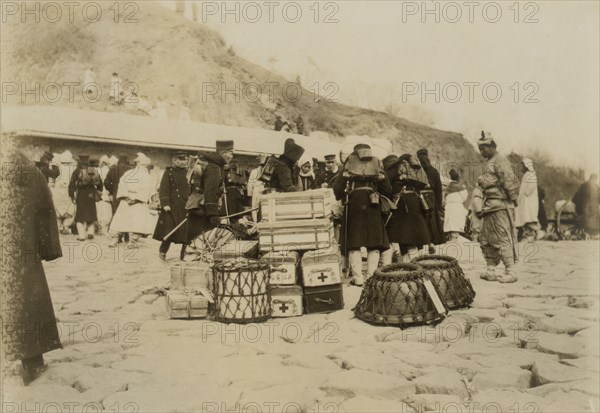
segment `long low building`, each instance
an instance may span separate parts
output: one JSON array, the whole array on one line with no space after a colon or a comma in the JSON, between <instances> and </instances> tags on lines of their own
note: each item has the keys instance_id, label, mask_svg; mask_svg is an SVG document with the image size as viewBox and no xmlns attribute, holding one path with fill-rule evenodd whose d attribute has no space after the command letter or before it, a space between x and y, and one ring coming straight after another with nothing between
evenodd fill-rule
<instances>
[{"instance_id":1,"label":"long low building","mask_svg":"<svg viewBox=\"0 0 600 413\"><path fill-rule=\"evenodd\" d=\"M142 152L152 159L154 164L162 168L169 164L173 151L184 150L194 153L200 151L214 151L216 140L228 139L234 141L236 157L244 169L252 168L257 154L282 154L285 139L292 137L313 156L322 159L324 155L339 152L342 144L313 137L277 132L271 130L239 127L188 121L179 121L132 115L49 106L13 106L2 108L2 132L20 140L19 147L33 160L37 160L42 153L47 150L54 153L61 153L68 150L76 157L83 154L99 159L103 155L114 155L127 154L133 158L137 152Z\"/></svg>"}]
</instances>

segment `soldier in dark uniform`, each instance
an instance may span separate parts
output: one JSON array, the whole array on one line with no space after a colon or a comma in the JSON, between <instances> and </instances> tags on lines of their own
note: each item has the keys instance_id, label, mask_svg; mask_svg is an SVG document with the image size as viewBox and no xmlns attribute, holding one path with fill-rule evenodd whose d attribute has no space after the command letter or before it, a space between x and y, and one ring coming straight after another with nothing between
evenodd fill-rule
<instances>
[{"instance_id":1,"label":"soldier in dark uniform","mask_svg":"<svg viewBox=\"0 0 600 413\"><path fill-rule=\"evenodd\" d=\"M171 243L182 244L180 258L183 259L186 247L186 233L185 226L181 227L166 240L162 239L177 227L186 217L186 205L190 192L190 186L187 177L188 155L182 151L177 151L172 158L172 166L166 168L161 180L159 188L160 210L160 215L153 236L155 240L162 241L159 250L159 255L160 259L165 260Z\"/></svg>"},{"instance_id":2,"label":"soldier in dark uniform","mask_svg":"<svg viewBox=\"0 0 600 413\"><path fill-rule=\"evenodd\" d=\"M201 159L207 163L201 176L192 177L191 190L191 196L200 193L203 203L189 210L186 233L186 239L188 243L204 231L214 228L220 224L220 218L219 203L220 199L223 194L223 171L225 166L233 159L234 141L216 141L216 152L203 155Z\"/></svg>"},{"instance_id":3,"label":"soldier in dark uniform","mask_svg":"<svg viewBox=\"0 0 600 413\"><path fill-rule=\"evenodd\" d=\"M417 151L417 156L426 175L430 188L424 188L421 192L431 208L431 210L427 217L428 225L431 239L431 243L429 247L429 252L434 254L435 250L434 245L439 245L446 242L446 237L443 228L443 218L444 214L443 201L443 190L440 175L437 169L431 165L427 149L421 149Z\"/></svg>"},{"instance_id":4,"label":"soldier in dark uniform","mask_svg":"<svg viewBox=\"0 0 600 413\"><path fill-rule=\"evenodd\" d=\"M325 155L325 170L322 175L322 179L319 186L324 188L331 187L333 183L333 179L337 174L339 170L339 166L336 160L336 154Z\"/></svg>"},{"instance_id":5,"label":"soldier in dark uniform","mask_svg":"<svg viewBox=\"0 0 600 413\"><path fill-rule=\"evenodd\" d=\"M49 165L53 158L53 154L46 150L38 162L35 163L35 165L38 169L44 175L46 182L50 182L51 179L54 180L60 176L60 171L57 165Z\"/></svg>"},{"instance_id":6,"label":"soldier in dark uniform","mask_svg":"<svg viewBox=\"0 0 600 413\"><path fill-rule=\"evenodd\" d=\"M302 156L305 150L299 145L295 143L294 139L288 138L285 143L284 149L284 153L278 157L276 166L275 166L271 180L269 183L270 188L278 192L295 192L297 189L298 168L297 163Z\"/></svg>"},{"instance_id":7,"label":"soldier in dark uniform","mask_svg":"<svg viewBox=\"0 0 600 413\"><path fill-rule=\"evenodd\" d=\"M247 184L246 176L239 166L237 160L233 159L230 163L228 169L226 166L225 180L226 204L224 201L220 212L222 216L240 213L244 210L245 191ZM240 217L236 217L231 221L237 221ZM225 209L225 205L227 205L227 209Z\"/></svg>"},{"instance_id":8,"label":"soldier in dark uniform","mask_svg":"<svg viewBox=\"0 0 600 413\"><path fill-rule=\"evenodd\" d=\"M380 252L389 249L389 242L382 216L381 205L379 201L379 194L390 197L391 187L389 180L383 171L383 166L376 176L359 176L344 172L351 172L352 167L347 160L343 169L335 181L333 189L337 200L344 200L345 206L342 229L340 238L342 251L348 255L353 278L351 283L360 287L363 283L361 247L366 248L368 252L367 261L367 277L371 276L377 268L380 258ZM355 152L351 155L357 160L359 156L358 150L371 150L367 144L359 144L354 147ZM369 156L374 164L379 166L381 161Z\"/></svg>"}]
</instances>

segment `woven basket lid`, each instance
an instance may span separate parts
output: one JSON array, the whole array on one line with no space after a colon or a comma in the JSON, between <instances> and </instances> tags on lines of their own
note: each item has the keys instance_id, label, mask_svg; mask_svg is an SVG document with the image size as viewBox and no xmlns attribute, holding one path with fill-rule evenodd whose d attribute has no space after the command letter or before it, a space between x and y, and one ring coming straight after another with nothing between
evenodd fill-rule
<instances>
[{"instance_id":1,"label":"woven basket lid","mask_svg":"<svg viewBox=\"0 0 600 413\"><path fill-rule=\"evenodd\" d=\"M412 263L419 265L423 267L439 267L458 266L458 261L454 258L449 256L439 255L426 255L414 258L411 262Z\"/></svg>"},{"instance_id":2,"label":"woven basket lid","mask_svg":"<svg viewBox=\"0 0 600 413\"><path fill-rule=\"evenodd\" d=\"M375 277L390 278L404 278L408 279L416 277L421 277L423 274L422 267L417 264L411 263L396 263L392 264L378 268L374 274Z\"/></svg>"}]
</instances>

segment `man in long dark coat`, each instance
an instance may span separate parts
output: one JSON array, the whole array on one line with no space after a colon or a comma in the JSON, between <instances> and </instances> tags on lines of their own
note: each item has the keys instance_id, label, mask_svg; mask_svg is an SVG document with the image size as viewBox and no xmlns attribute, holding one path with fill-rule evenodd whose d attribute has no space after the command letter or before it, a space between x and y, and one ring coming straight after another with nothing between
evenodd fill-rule
<instances>
[{"instance_id":1,"label":"man in long dark coat","mask_svg":"<svg viewBox=\"0 0 600 413\"><path fill-rule=\"evenodd\" d=\"M92 164L87 155L81 155L79 161L77 168L73 171L68 188L68 193L73 203L77 205L74 220L77 226L78 240L84 241L87 234L87 239L92 239L95 231L95 224L98 219L97 212L96 197L97 193L102 191L103 187L102 180L96 168Z\"/></svg>"},{"instance_id":2,"label":"man in long dark coat","mask_svg":"<svg viewBox=\"0 0 600 413\"><path fill-rule=\"evenodd\" d=\"M10 165L10 170L5 169L0 184L0 196L2 200L1 217L3 225L10 229L2 232L2 243L3 253L1 273L1 288L0 313L2 317L2 360L21 360L23 367L23 381L26 385L40 375L45 369L43 354L52 350L62 348L50 294L42 262L56 259L62 256L56 215L51 194L44 175L22 154L5 142L0 155L3 165Z\"/></svg>"},{"instance_id":3,"label":"man in long dark coat","mask_svg":"<svg viewBox=\"0 0 600 413\"><path fill-rule=\"evenodd\" d=\"M51 179L54 180L60 176L60 168L56 165L51 165L50 163L53 159L53 154L46 150L38 162L35 163L36 166L44 176L47 182L50 182Z\"/></svg>"},{"instance_id":4,"label":"man in long dark coat","mask_svg":"<svg viewBox=\"0 0 600 413\"><path fill-rule=\"evenodd\" d=\"M278 192L295 192L297 189L297 184L298 168L297 163L305 151L303 147L295 143L294 139L288 138L285 143L284 149L284 153L278 157L269 186L272 189Z\"/></svg>"},{"instance_id":5,"label":"man in long dark coat","mask_svg":"<svg viewBox=\"0 0 600 413\"><path fill-rule=\"evenodd\" d=\"M372 202L373 197L377 198L376 194L380 194L390 198L391 192L391 184L383 172L383 167L378 177L351 177L345 176L344 171L348 169L348 160L334 181L333 189L337 199L343 201L346 207L344 213L342 229L340 236L342 250L348 255L353 278L351 283L360 287L363 283L361 247L365 247L368 251L367 260L367 277L371 276L377 268L380 258L380 252L389 250L389 242L382 217L381 204ZM360 144L355 146L355 151L363 149L370 149L369 145ZM350 156L357 156L355 152Z\"/></svg>"},{"instance_id":6,"label":"man in long dark coat","mask_svg":"<svg viewBox=\"0 0 600 413\"><path fill-rule=\"evenodd\" d=\"M191 191L201 194L203 198L203 205L200 205L196 208L189 210L186 233L186 239L188 243L203 232L216 227L220 224L220 200L223 194L223 171L225 166L233 159L234 141L216 141L216 152L203 155L202 158L207 164L201 176L196 179L192 178Z\"/></svg>"},{"instance_id":7,"label":"man in long dark coat","mask_svg":"<svg viewBox=\"0 0 600 413\"><path fill-rule=\"evenodd\" d=\"M119 158L118 163L114 165L110 168L104 181L104 185L108 192L111 203L112 211L113 218L115 214L120 202L117 197L119 182L125 172L133 168L128 156L122 154ZM119 233L118 236L117 244L121 242L129 243L129 233ZM116 246L115 244L110 246Z\"/></svg>"},{"instance_id":8,"label":"man in long dark coat","mask_svg":"<svg viewBox=\"0 0 600 413\"><path fill-rule=\"evenodd\" d=\"M430 235L427 223L426 214L421 204L420 193L428 184L424 181L425 177L419 173L419 165L414 165L415 162L410 154L405 154L399 157L391 155L383 159L383 163L392 188L393 199L396 203L397 207L392 213L386 228L390 242L398 244L401 255L405 261L409 261L417 255L419 250L430 243ZM391 249L382 254L384 266L392 263L393 250Z\"/></svg>"},{"instance_id":9,"label":"man in long dark coat","mask_svg":"<svg viewBox=\"0 0 600 413\"><path fill-rule=\"evenodd\" d=\"M446 237L443 230L443 218L444 214L443 201L443 190L439 172L431 163L429 158L427 149L421 149L417 151L417 156L426 175L430 189L426 188L420 192L430 205L431 210L427 218L430 235L432 244L439 245L446 242ZM430 244L430 254L436 251Z\"/></svg>"},{"instance_id":10,"label":"man in long dark coat","mask_svg":"<svg viewBox=\"0 0 600 413\"><path fill-rule=\"evenodd\" d=\"M599 212L600 194L600 189L598 185L598 175L594 173L590 175L589 180L582 184L574 196L572 200L576 207L576 211L581 220L581 221L586 232L591 235L597 234L600 230Z\"/></svg>"},{"instance_id":11,"label":"man in long dark coat","mask_svg":"<svg viewBox=\"0 0 600 413\"><path fill-rule=\"evenodd\" d=\"M186 206L190 193L190 185L187 178L188 155L184 152L176 152L172 158L172 166L166 168L161 180L159 188L159 197L161 209L158 221L153 236L155 240L162 241L159 250L159 258L166 261L166 255L172 243L181 244L180 259L183 259L186 247L186 234L185 225L181 227L166 240L163 240L165 236L175 229L186 217L187 212Z\"/></svg>"}]
</instances>

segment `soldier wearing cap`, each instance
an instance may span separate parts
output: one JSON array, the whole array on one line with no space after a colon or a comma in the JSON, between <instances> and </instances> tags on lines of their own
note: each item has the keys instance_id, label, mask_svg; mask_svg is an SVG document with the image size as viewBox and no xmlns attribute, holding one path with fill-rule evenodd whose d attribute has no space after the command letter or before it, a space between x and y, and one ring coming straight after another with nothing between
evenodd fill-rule
<instances>
[{"instance_id":1,"label":"soldier wearing cap","mask_svg":"<svg viewBox=\"0 0 600 413\"><path fill-rule=\"evenodd\" d=\"M166 255L170 247L171 243L182 244L180 256L182 260L185 253L186 243L186 233L185 226L181 227L166 240L163 238L169 233L186 218L186 206L190 193L190 187L187 177L188 155L185 151L176 151L172 157L172 166L166 168L161 180L158 193L161 207L157 224L153 236L155 240L162 241L159 250L159 258L166 261Z\"/></svg>"},{"instance_id":2,"label":"soldier wearing cap","mask_svg":"<svg viewBox=\"0 0 600 413\"><path fill-rule=\"evenodd\" d=\"M188 243L204 231L214 228L220 224L220 210L219 206L221 197L224 193L224 189L223 185L224 181L223 176L224 167L233 159L234 143L231 139L226 141L216 141L216 152L202 155L202 159L206 162L206 166L202 175L192 180L191 187L192 193L197 193L202 194L203 203L194 208L189 210L186 234L186 239Z\"/></svg>"},{"instance_id":3,"label":"soldier wearing cap","mask_svg":"<svg viewBox=\"0 0 600 413\"><path fill-rule=\"evenodd\" d=\"M330 154L325 156L325 170L321 178L319 186L324 188L331 187L333 179L337 174L339 170L339 166L336 160L336 154Z\"/></svg>"},{"instance_id":4,"label":"soldier wearing cap","mask_svg":"<svg viewBox=\"0 0 600 413\"><path fill-rule=\"evenodd\" d=\"M43 155L40 158L39 162L34 163L36 166L44 176L47 182L53 181L60 176L60 171L57 165L49 165L53 158L53 154L49 151L45 151Z\"/></svg>"},{"instance_id":5,"label":"soldier wearing cap","mask_svg":"<svg viewBox=\"0 0 600 413\"><path fill-rule=\"evenodd\" d=\"M508 159L497 152L497 145L490 135L482 132L478 144L481 155L486 159L483 175L478 178L478 184L483 193L483 208L478 214L482 219L482 225L479 237L480 246L487 264L487 271L479 277L487 281L498 281L502 283L512 283L518 281L514 271L514 266L517 259L515 255L516 249L516 235L514 223L514 209L517 204L519 184ZM494 271L501 261L506 269L504 274L497 276Z\"/></svg>"},{"instance_id":6,"label":"soldier wearing cap","mask_svg":"<svg viewBox=\"0 0 600 413\"><path fill-rule=\"evenodd\" d=\"M373 275L378 266L380 259L380 252L389 250L389 242L382 215L380 195L390 197L391 187L389 180L383 171L383 167L380 160L371 155L370 146L365 144L354 145L354 151L348 157L338 176L333 183L333 188L336 198L344 201L345 207L340 237L342 250L348 255L352 277L351 285L362 286L364 281L362 270L362 262L361 247L367 249L367 278ZM371 165L369 169L371 173L367 175L350 173L358 161L367 162Z\"/></svg>"}]
</instances>

